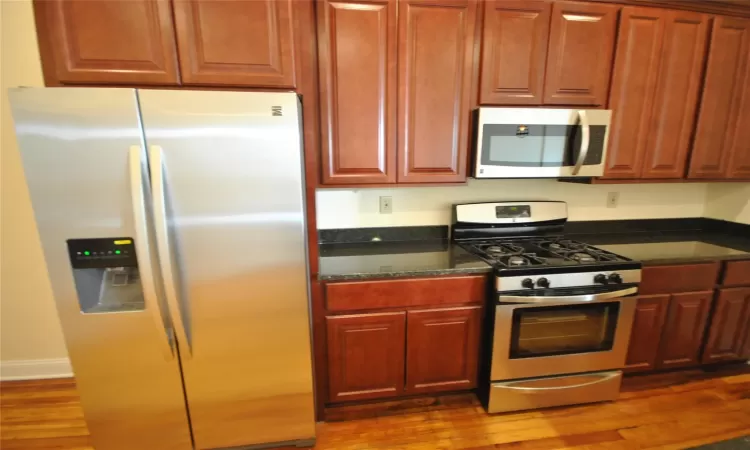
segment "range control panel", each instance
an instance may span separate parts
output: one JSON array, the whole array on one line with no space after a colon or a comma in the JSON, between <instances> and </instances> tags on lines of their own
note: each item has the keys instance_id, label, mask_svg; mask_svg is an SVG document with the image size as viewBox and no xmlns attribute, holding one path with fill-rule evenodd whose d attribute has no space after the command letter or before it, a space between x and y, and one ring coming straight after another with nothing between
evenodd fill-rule
<instances>
[{"instance_id":1,"label":"range control panel","mask_svg":"<svg viewBox=\"0 0 750 450\"><path fill-rule=\"evenodd\" d=\"M74 269L100 268L123 267L137 267L137 261L133 238L127 237L118 237L116 238L78 239L71 239L66 241L67 243L70 261Z\"/></svg>"}]
</instances>

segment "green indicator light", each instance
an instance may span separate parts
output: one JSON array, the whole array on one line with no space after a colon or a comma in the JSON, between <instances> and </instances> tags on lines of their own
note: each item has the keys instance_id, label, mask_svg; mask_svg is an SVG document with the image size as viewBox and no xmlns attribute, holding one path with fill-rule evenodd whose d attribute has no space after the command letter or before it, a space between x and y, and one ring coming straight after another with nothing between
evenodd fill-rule
<instances>
[{"instance_id":1,"label":"green indicator light","mask_svg":"<svg viewBox=\"0 0 750 450\"><path fill-rule=\"evenodd\" d=\"M115 250L115 254L119 254L118 255L122 252L119 250Z\"/></svg>"},{"instance_id":2,"label":"green indicator light","mask_svg":"<svg viewBox=\"0 0 750 450\"><path fill-rule=\"evenodd\" d=\"M90 254L90 252L88 251L84 251L84 255L87 256L91 255Z\"/></svg>"}]
</instances>

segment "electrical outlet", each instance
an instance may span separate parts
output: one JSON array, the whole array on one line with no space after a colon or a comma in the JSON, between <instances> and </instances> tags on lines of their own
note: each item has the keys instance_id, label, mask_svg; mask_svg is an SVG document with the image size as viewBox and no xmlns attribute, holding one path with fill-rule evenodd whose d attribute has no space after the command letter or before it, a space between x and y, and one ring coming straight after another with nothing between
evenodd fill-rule
<instances>
[{"instance_id":1,"label":"electrical outlet","mask_svg":"<svg viewBox=\"0 0 750 450\"><path fill-rule=\"evenodd\" d=\"M618 206L619 198L619 192L609 192L607 198L607 208L615 208Z\"/></svg>"},{"instance_id":2,"label":"electrical outlet","mask_svg":"<svg viewBox=\"0 0 750 450\"><path fill-rule=\"evenodd\" d=\"M392 212L392 197L388 196L382 196L379 198L380 202L380 208L379 210L381 214L391 214Z\"/></svg>"}]
</instances>

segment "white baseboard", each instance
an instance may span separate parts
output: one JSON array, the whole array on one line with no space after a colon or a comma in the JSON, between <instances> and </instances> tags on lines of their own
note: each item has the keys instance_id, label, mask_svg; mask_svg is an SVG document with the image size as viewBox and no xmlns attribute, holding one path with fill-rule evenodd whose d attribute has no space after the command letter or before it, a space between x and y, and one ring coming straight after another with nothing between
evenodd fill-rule
<instances>
[{"instance_id":1,"label":"white baseboard","mask_svg":"<svg viewBox=\"0 0 750 450\"><path fill-rule=\"evenodd\" d=\"M4 381L17 380L60 378L73 377L73 371L69 359L65 358L59 358L57 359L23 360L0 361L0 380Z\"/></svg>"}]
</instances>

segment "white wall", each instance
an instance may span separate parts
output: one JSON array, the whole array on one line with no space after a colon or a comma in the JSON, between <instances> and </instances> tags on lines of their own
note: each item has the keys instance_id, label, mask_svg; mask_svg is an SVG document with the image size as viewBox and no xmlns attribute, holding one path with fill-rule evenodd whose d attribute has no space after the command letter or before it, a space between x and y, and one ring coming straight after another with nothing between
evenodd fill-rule
<instances>
[{"instance_id":1,"label":"white wall","mask_svg":"<svg viewBox=\"0 0 750 450\"><path fill-rule=\"evenodd\" d=\"M709 186L707 192L705 216L708 217L743 223L750 224L750 183L717 183Z\"/></svg>"},{"instance_id":2,"label":"white wall","mask_svg":"<svg viewBox=\"0 0 750 450\"><path fill-rule=\"evenodd\" d=\"M708 185L699 183L625 185L588 185L558 182L554 180L469 180L468 186L436 187L404 187L384 189L318 189L317 194L317 225L319 229L362 227L427 225L451 224L451 205L455 203L487 201L518 200L562 200L568 202L570 221L651 218L703 217ZM393 214L379 214L379 196L393 196ZM619 205L615 208L606 208L607 192L619 192Z\"/></svg>"},{"instance_id":3,"label":"white wall","mask_svg":"<svg viewBox=\"0 0 750 450\"><path fill-rule=\"evenodd\" d=\"M37 45L31 0L0 1L0 83L2 108L0 146L0 215L1 219L0 236L0 376L5 379L23 377L25 373L34 373L40 376L49 376L69 371L66 352L33 216L17 146L7 96L7 88L20 85L43 86L42 74Z\"/></svg>"}]
</instances>

